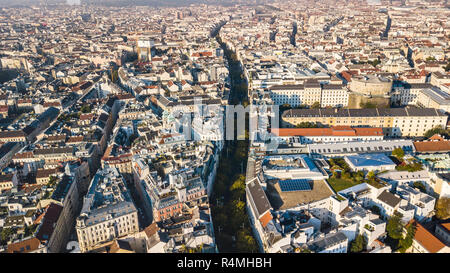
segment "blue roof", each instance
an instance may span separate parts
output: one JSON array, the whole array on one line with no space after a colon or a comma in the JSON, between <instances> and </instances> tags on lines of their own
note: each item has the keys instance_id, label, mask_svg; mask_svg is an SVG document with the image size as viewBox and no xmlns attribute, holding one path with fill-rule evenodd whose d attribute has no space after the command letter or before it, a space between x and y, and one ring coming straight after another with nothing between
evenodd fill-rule
<instances>
[{"instance_id":1,"label":"blue roof","mask_svg":"<svg viewBox=\"0 0 450 273\"><path fill-rule=\"evenodd\" d=\"M309 183L309 180L305 179L296 179L292 180L281 180L278 182L281 190L283 192L303 191L310 191L311 189L311 187Z\"/></svg>"},{"instance_id":2,"label":"blue roof","mask_svg":"<svg viewBox=\"0 0 450 273\"><path fill-rule=\"evenodd\" d=\"M360 154L362 155L349 156L345 157L356 167L374 166L395 165L395 163L387 156L383 154Z\"/></svg>"},{"instance_id":3,"label":"blue roof","mask_svg":"<svg viewBox=\"0 0 450 273\"><path fill-rule=\"evenodd\" d=\"M314 163L309 157L305 156L306 157L303 157L304 160L310 170L312 170L317 169L316 165Z\"/></svg>"}]
</instances>

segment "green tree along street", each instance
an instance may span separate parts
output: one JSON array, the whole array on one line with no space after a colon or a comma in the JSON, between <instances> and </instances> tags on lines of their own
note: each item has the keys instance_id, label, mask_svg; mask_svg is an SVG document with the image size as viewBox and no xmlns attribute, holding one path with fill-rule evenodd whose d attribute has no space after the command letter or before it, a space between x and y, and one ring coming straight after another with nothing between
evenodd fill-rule
<instances>
[{"instance_id":1,"label":"green tree along street","mask_svg":"<svg viewBox=\"0 0 450 273\"><path fill-rule=\"evenodd\" d=\"M215 237L219 252L234 253L236 252L241 253L258 252L258 247L256 241L253 236L246 209L245 179L245 175L248 153L248 134L246 130L245 140L236 140L225 141L224 149L222 150L213 191L210 201L212 217L215 231ZM217 41L220 43L224 51L229 64L231 83L230 104L243 104L244 106L248 104L248 98L247 85L242 73L242 69L233 52L227 49L218 36ZM246 127L248 126L246 117Z\"/></svg>"}]
</instances>

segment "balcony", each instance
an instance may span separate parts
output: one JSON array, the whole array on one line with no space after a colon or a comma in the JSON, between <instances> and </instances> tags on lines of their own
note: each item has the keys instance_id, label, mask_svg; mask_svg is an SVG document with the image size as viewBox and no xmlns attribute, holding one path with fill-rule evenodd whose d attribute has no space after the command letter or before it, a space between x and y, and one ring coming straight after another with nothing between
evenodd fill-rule
<instances>
[{"instance_id":1,"label":"balcony","mask_svg":"<svg viewBox=\"0 0 450 273\"><path fill-rule=\"evenodd\" d=\"M365 229L371 232L372 232L376 229L368 224L367 223L364 227Z\"/></svg>"}]
</instances>

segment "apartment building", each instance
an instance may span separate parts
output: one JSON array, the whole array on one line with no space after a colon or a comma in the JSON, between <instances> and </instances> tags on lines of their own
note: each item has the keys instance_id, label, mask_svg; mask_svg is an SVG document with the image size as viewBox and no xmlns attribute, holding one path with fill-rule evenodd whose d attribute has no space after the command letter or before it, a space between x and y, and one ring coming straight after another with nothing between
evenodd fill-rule
<instances>
[{"instance_id":1,"label":"apartment building","mask_svg":"<svg viewBox=\"0 0 450 273\"><path fill-rule=\"evenodd\" d=\"M385 136L399 137L403 136L423 136L426 131L440 125L445 128L447 125L448 116L437 109L427 108L422 109L410 107L404 108L389 108L359 109L291 109L282 113L282 121L286 126L291 127L298 125L303 122L310 122L325 126L347 126L370 127L382 127Z\"/></svg>"},{"instance_id":2,"label":"apartment building","mask_svg":"<svg viewBox=\"0 0 450 273\"><path fill-rule=\"evenodd\" d=\"M445 244L418 222L415 222L416 226L416 230L412 245L409 251L412 253L447 253L450 251L450 247L445 245Z\"/></svg>"},{"instance_id":3,"label":"apartment building","mask_svg":"<svg viewBox=\"0 0 450 273\"><path fill-rule=\"evenodd\" d=\"M320 103L320 107L343 107L348 105L348 90L341 85L337 84L328 84L322 85L316 81L305 81L305 83L300 85L277 85L273 86L269 89L270 95L275 105L279 105L288 104L294 107L302 105L312 106L315 103Z\"/></svg>"},{"instance_id":4,"label":"apartment building","mask_svg":"<svg viewBox=\"0 0 450 273\"><path fill-rule=\"evenodd\" d=\"M95 248L100 244L135 233L139 231L138 217L137 210L132 200L123 178L116 168L107 168L105 169L100 169L94 177L90 185L87 196L84 199L83 207L76 223L76 228L80 249L83 253Z\"/></svg>"},{"instance_id":5,"label":"apartment building","mask_svg":"<svg viewBox=\"0 0 450 273\"><path fill-rule=\"evenodd\" d=\"M276 135L276 139L280 142L285 143L325 143L342 142L365 141L379 141L383 140L384 136L382 128L367 128L344 126L336 126L329 128L275 128L270 131Z\"/></svg>"},{"instance_id":6,"label":"apartment building","mask_svg":"<svg viewBox=\"0 0 450 273\"><path fill-rule=\"evenodd\" d=\"M432 85L428 83L406 83L401 85L394 87L391 93L391 102L398 105L417 105L418 100L420 92L425 89L437 88Z\"/></svg>"},{"instance_id":7,"label":"apartment building","mask_svg":"<svg viewBox=\"0 0 450 273\"><path fill-rule=\"evenodd\" d=\"M450 112L450 95L439 88L428 83L408 83L394 88L391 94L391 101L393 104L405 106L409 105L413 105L425 108L432 108L439 109L445 112Z\"/></svg>"},{"instance_id":8,"label":"apartment building","mask_svg":"<svg viewBox=\"0 0 450 273\"><path fill-rule=\"evenodd\" d=\"M450 112L450 94L447 93L441 90L436 88L437 89L425 89L420 92L418 96L417 105L422 107L439 109L445 112Z\"/></svg>"},{"instance_id":9,"label":"apartment building","mask_svg":"<svg viewBox=\"0 0 450 273\"><path fill-rule=\"evenodd\" d=\"M437 86L438 86L446 84L450 84L450 75L442 73L442 72L437 71L432 73L431 72L430 83Z\"/></svg>"}]
</instances>

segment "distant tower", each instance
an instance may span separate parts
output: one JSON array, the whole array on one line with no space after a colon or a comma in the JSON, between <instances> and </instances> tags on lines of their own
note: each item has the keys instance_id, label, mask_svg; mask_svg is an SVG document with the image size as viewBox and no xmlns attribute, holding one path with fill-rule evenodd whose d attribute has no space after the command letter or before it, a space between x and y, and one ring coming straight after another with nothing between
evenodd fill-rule
<instances>
[{"instance_id":1,"label":"distant tower","mask_svg":"<svg viewBox=\"0 0 450 273\"><path fill-rule=\"evenodd\" d=\"M182 20L183 20L183 13L179 11L177 13L177 19Z\"/></svg>"},{"instance_id":2,"label":"distant tower","mask_svg":"<svg viewBox=\"0 0 450 273\"><path fill-rule=\"evenodd\" d=\"M137 48L138 60L141 62L147 62L151 61L151 52L152 42L147 40L138 40L137 43Z\"/></svg>"}]
</instances>

